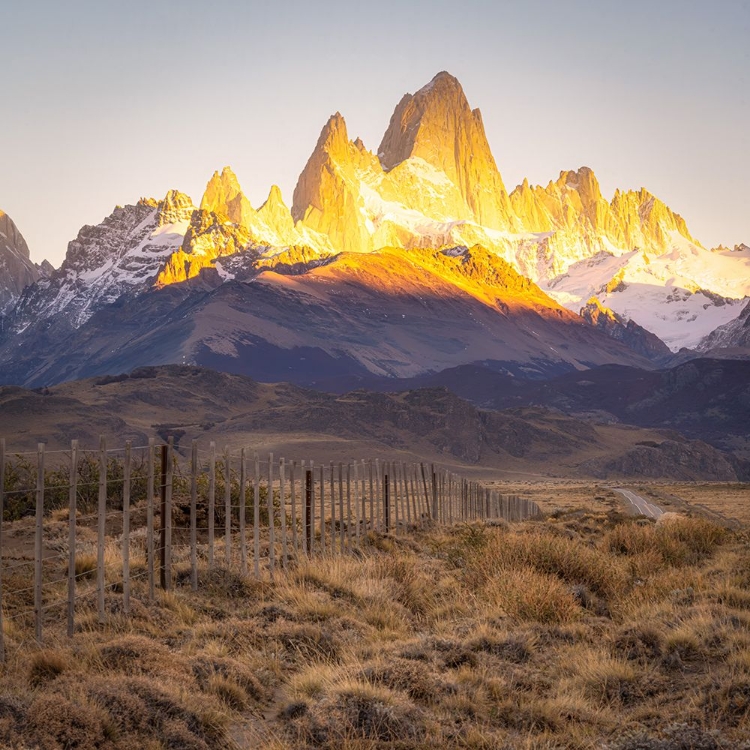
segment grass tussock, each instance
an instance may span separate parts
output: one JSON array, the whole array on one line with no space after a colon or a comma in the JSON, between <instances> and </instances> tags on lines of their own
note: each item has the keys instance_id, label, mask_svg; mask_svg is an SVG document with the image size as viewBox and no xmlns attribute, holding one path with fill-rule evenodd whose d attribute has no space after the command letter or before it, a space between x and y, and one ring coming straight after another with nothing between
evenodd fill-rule
<instances>
[{"instance_id":1,"label":"grass tussock","mask_svg":"<svg viewBox=\"0 0 750 750\"><path fill-rule=\"evenodd\" d=\"M732 535L700 519L680 519L662 524L588 513L508 526L464 525L403 538L370 534L357 555L296 560L289 570L259 582L226 569L200 570L200 591L189 592L189 579L178 576L176 588L149 601L144 584L134 580L130 614L124 613L118 592L106 595L107 626L100 626L94 603L79 605L75 640L65 639L64 624L44 623L47 647L24 659L16 646L16 626L5 625L9 657L0 691L0 747L101 750L210 750L247 746L282 750L321 748L352 750L447 748L664 750L745 748L750 729L750 552L743 534Z\"/></svg>"}]
</instances>

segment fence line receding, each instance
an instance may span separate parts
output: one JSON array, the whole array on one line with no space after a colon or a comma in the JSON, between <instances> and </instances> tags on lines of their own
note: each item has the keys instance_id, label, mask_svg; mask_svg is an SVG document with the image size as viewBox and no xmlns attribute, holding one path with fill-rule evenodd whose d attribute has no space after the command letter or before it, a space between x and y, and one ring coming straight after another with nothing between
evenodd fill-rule
<instances>
[{"instance_id":1,"label":"fence line receding","mask_svg":"<svg viewBox=\"0 0 750 750\"><path fill-rule=\"evenodd\" d=\"M540 515L537 504L519 496L504 495L434 464L374 459L316 464L311 460L293 460L210 444L204 449L195 440L184 457L171 442L109 448L102 436L98 450L83 450L74 439L68 451L49 451L40 443L36 452L9 453L4 439L0 439L0 661L5 659L5 629L11 630L15 640L27 638L43 643L45 624L66 619L68 637L76 631L76 603L86 600L101 623L107 622L107 594L118 593L122 614L129 615L133 582L143 582L147 598L154 599L157 585L168 592L177 579L197 591L202 576L220 568L256 577L273 576L301 557L350 553L361 548L369 533L406 534L429 526L495 519L519 521ZM33 556L27 535L11 533L2 522L34 518Z\"/></svg>"}]
</instances>

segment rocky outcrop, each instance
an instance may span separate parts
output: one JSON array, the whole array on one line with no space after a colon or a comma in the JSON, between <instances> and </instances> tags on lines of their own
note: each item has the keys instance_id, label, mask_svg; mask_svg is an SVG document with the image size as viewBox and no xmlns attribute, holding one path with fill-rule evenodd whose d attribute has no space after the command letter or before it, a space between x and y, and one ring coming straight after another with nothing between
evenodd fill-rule
<instances>
[{"instance_id":1,"label":"rocky outcrop","mask_svg":"<svg viewBox=\"0 0 750 750\"><path fill-rule=\"evenodd\" d=\"M30 259L29 249L25 240L13 221L7 214L0 210L0 314L9 309L14 305L25 288L34 283L40 275L40 271Z\"/></svg>"},{"instance_id":2,"label":"rocky outcrop","mask_svg":"<svg viewBox=\"0 0 750 750\"><path fill-rule=\"evenodd\" d=\"M750 300L736 319L717 328L700 341L696 348L697 352L708 353L723 349L747 350L747 355L750 356Z\"/></svg>"},{"instance_id":3,"label":"rocky outcrop","mask_svg":"<svg viewBox=\"0 0 750 750\"><path fill-rule=\"evenodd\" d=\"M667 357L671 354L670 349L656 336L637 324L632 320L626 320L601 304L594 296L580 312L581 317L590 324L598 328L614 339L620 341L637 353L652 360L658 360Z\"/></svg>"},{"instance_id":4,"label":"rocky outcrop","mask_svg":"<svg viewBox=\"0 0 750 750\"><path fill-rule=\"evenodd\" d=\"M653 479L671 479L681 481L707 480L712 481L738 481L737 473L728 456L701 441L685 441L665 440L661 442L648 441L629 450L619 456L593 459L581 464L581 469L597 478L608 479L623 477L633 477Z\"/></svg>"},{"instance_id":5,"label":"rocky outcrop","mask_svg":"<svg viewBox=\"0 0 750 750\"><path fill-rule=\"evenodd\" d=\"M10 319L12 327L17 331L44 324L50 318L58 318L70 327L76 328L86 322L95 311L118 300L123 296L141 294L153 286L164 262L182 243L195 207L185 194L173 190L168 192L163 200L143 199L134 205L119 206L97 226L83 226L75 240L69 243L66 257L59 269L38 279L36 284L26 289Z\"/></svg>"}]
</instances>

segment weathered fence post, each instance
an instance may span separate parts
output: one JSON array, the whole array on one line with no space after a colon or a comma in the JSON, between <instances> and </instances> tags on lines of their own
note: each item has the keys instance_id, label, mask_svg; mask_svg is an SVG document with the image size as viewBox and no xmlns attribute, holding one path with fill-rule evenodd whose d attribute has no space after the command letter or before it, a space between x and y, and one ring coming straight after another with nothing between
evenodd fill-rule
<instances>
[{"instance_id":1,"label":"weathered fence post","mask_svg":"<svg viewBox=\"0 0 750 750\"><path fill-rule=\"evenodd\" d=\"M165 533L164 582L166 590L171 590L172 582L172 576L171 572L172 564L172 507L173 485L173 461L174 439L170 436L168 440L166 455L166 476L165 499L165 515L162 520L164 525Z\"/></svg>"},{"instance_id":2,"label":"weathered fence post","mask_svg":"<svg viewBox=\"0 0 750 750\"><path fill-rule=\"evenodd\" d=\"M35 526L35 569L34 592L35 633L37 642L42 643L42 611L43 539L43 523L45 479L45 447L44 443L39 443L37 451L37 480Z\"/></svg>"},{"instance_id":3,"label":"weathered fence post","mask_svg":"<svg viewBox=\"0 0 750 750\"><path fill-rule=\"evenodd\" d=\"M325 535L325 483L324 468L322 464L319 471L320 481L320 506L321 516L320 523L321 529L320 548L321 554L325 554L326 550Z\"/></svg>"},{"instance_id":4,"label":"weathered fence post","mask_svg":"<svg viewBox=\"0 0 750 750\"><path fill-rule=\"evenodd\" d=\"M282 552L282 567L285 571L287 567L288 550L286 527L286 496L285 477L286 473L285 468L285 460L282 456L279 461L280 493L280 518L281 530Z\"/></svg>"},{"instance_id":5,"label":"weathered fence post","mask_svg":"<svg viewBox=\"0 0 750 750\"><path fill-rule=\"evenodd\" d=\"M225 564L227 568L231 568L231 538L232 534L231 527L232 516L231 497L231 459L230 448L226 444L224 454L224 478L225 490L224 494L225 516Z\"/></svg>"},{"instance_id":6,"label":"weathered fence post","mask_svg":"<svg viewBox=\"0 0 750 750\"><path fill-rule=\"evenodd\" d=\"M107 489L107 464L106 441L104 436L100 436L99 463L98 523L97 569L98 615L99 623L105 622L105 544Z\"/></svg>"},{"instance_id":7,"label":"weathered fence post","mask_svg":"<svg viewBox=\"0 0 750 750\"><path fill-rule=\"evenodd\" d=\"M313 499L313 468L304 471L305 481L305 497L303 509L303 551L306 553L312 553L313 549L313 525L312 521Z\"/></svg>"},{"instance_id":8,"label":"weathered fence post","mask_svg":"<svg viewBox=\"0 0 750 750\"><path fill-rule=\"evenodd\" d=\"M345 545L344 511L343 480L343 467L341 462L339 462L338 467L339 500L339 532L340 552L344 553Z\"/></svg>"},{"instance_id":9,"label":"weathered fence post","mask_svg":"<svg viewBox=\"0 0 750 750\"><path fill-rule=\"evenodd\" d=\"M197 544L197 493L198 471L198 444L196 439L193 439L191 446L191 485L190 508L190 554L191 576L191 587L193 591L197 591L198 587Z\"/></svg>"},{"instance_id":10,"label":"weathered fence post","mask_svg":"<svg viewBox=\"0 0 750 750\"><path fill-rule=\"evenodd\" d=\"M384 471L383 478L383 512L385 528L385 533L390 533L391 527L390 520L390 484L387 464L384 464L383 471Z\"/></svg>"},{"instance_id":11,"label":"weathered fence post","mask_svg":"<svg viewBox=\"0 0 750 750\"><path fill-rule=\"evenodd\" d=\"M299 546L297 524L296 488L296 473L295 471L296 463L293 459L290 466L290 489L291 511L291 518L292 544L295 554L295 559L299 552Z\"/></svg>"},{"instance_id":12,"label":"weathered fence post","mask_svg":"<svg viewBox=\"0 0 750 750\"><path fill-rule=\"evenodd\" d=\"M122 545L123 591L123 610L125 615L129 615L130 611L130 513L131 487L131 441L127 440L125 444L125 449L123 473L123 522Z\"/></svg>"},{"instance_id":13,"label":"weathered fence post","mask_svg":"<svg viewBox=\"0 0 750 750\"><path fill-rule=\"evenodd\" d=\"M167 480L168 446L164 443L161 447L160 482L160 586L163 590L167 590L166 569L166 511L167 502L166 498Z\"/></svg>"},{"instance_id":14,"label":"weathered fence post","mask_svg":"<svg viewBox=\"0 0 750 750\"><path fill-rule=\"evenodd\" d=\"M253 517L254 574L256 579L260 579L260 466L258 453L254 451L254 492L253 496L254 500Z\"/></svg>"},{"instance_id":15,"label":"weathered fence post","mask_svg":"<svg viewBox=\"0 0 750 750\"><path fill-rule=\"evenodd\" d=\"M347 546L351 551L352 543L351 525L352 515L351 481L351 464L347 463L346 484L347 508L347 522L346 526Z\"/></svg>"},{"instance_id":16,"label":"weathered fence post","mask_svg":"<svg viewBox=\"0 0 750 750\"><path fill-rule=\"evenodd\" d=\"M154 524L155 465L155 440L151 437L148 442L147 479L147 552L148 584L149 600L153 601L155 594L155 573Z\"/></svg>"},{"instance_id":17,"label":"weathered fence post","mask_svg":"<svg viewBox=\"0 0 750 750\"><path fill-rule=\"evenodd\" d=\"M273 496L273 453L269 453L268 476L267 502L269 531L269 572L273 578L275 566L275 512Z\"/></svg>"},{"instance_id":18,"label":"weathered fence post","mask_svg":"<svg viewBox=\"0 0 750 750\"><path fill-rule=\"evenodd\" d=\"M331 472L330 476L331 482L331 555L336 549L336 490L333 469L333 461L331 461Z\"/></svg>"},{"instance_id":19,"label":"weathered fence post","mask_svg":"<svg viewBox=\"0 0 750 750\"><path fill-rule=\"evenodd\" d=\"M369 506L370 504L369 513L369 527L371 531L375 531L374 518L374 498L373 475L373 463L371 459L369 462Z\"/></svg>"},{"instance_id":20,"label":"weathered fence post","mask_svg":"<svg viewBox=\"0 0 750 750\"><path fill-rule=\"evenodd\" d=\"M71 440L71 453L69 499L68 570L67 630L67 637L72 638L74 634L74 609L76 590L76 572L75 568L76 552L76 524L77 502L77 466L78 440ZM0 524L2 517L2 505L0 500ZM2 495L1 486L2 481L0 478L0 496ZM3 447L0 446L0 453ZM3 460L0 459L0 466ZM0 621L0 631L2 626Z\"/></svg>"},{"instance_id":21,"label":"weathered fence post","mask_svg":"<svg viewBox=\"0 0 750 750\"><path fill-rule=\"evenodd\" d=\"M246 452L243 446L240 452L240 476L239 497L238 501L239 521L240 554L241 572L243 575L247 575L247 550L246 527L246 485L247 481L246 470Z\"/></svg>"},{"instance_id":22,"label":"weathered fence post","mask_svg":"<svg viewBox=\"0 0 750 750\"><path fill-rule=\"evenodd\" d=\"M211 440L209 448L209 476L208 499L208 566L211 570L214 566L215 525L215 499L216 477L216 444Z\"/></svg>"},{"instance_id":23,"label":"weathered fence post","mask_svg":"<svg viewBox=\"0 0 750 750\"><path fill-rule=\"evenodd\" d=\"M362 519L362 506L360 492L360 488L358 472L358 462L354 459L353 464L354 499L355 517L356 527L355 531L357 546L361 545L361 529L360 527Z\"/></svg>"}]
</instances>

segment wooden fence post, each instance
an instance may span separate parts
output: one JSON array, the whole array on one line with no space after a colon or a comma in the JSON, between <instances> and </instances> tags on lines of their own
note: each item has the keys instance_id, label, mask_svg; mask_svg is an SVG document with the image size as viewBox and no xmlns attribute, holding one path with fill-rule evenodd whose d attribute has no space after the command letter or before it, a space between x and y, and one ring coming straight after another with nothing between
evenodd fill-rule
<instances>
[{"instance_id":1,"label":"wooden fence post","mask_svg":"<svg viewBox=\"0 0 750 750\"><path fill-rule=\"evenodd\" d=\"M254 574L256 579L260 579L260 466L258 453L254 451L254 493L253 497L254 501L253 516L253 530Z\"/></svg>"},{"instance_id":2,"label":"wooden fence post","mask_svg":"<svg viewBox=\"0 0 750 750\"><path fill-rule=\"evenodd\" d=\"M369 527L371 531L375 531L374 518L374 498L373 475L373 463L371 458L368 463L369 467L369 523Z\"/></svg>"},{"instance_id":3,"label":"wooden fence post","mask_svg":"<svg viewBox=\"0 0 750 750\"><path fill-rule=\"evenodd\" d=\"M5 439L0 437L0 663L5 663L5 654L2 607L2 559L3 547L2 534L4 510L5 488Z\"/></svg>"},{"instance_id":4,"label":"wooden fence post","mask_svg":"<svg viewBox=\"0 0 750 750\"><path fill-rule=\"evenodd\" d=\"M376 504L376 524L378 532L382 532L383 528L383 518L384 514L383 501L383 467L381 467L379 459L375 458L375 472L376 494L377 503Z\"/></svg>"},{"instance_id":5,"label":"wooden fence post","mask_svg":"<svg viewBox=\"0 0 750 750\"><path fill-rule=\"evenodd\" d=\"M348 549L351 550L352 544L351 524L352 510L351 485L351 465L347 462L346 485L347 507L347 517L346 532Z\"/></svg>"},{"instance_id":6,"label":"wooden fence post","mask_svg":"<svg viewBox=\"0 0 750 750\"><path fill-rule=\"evenodd\" d=\"M339 460L339 544L342 553L344 550L344 536L346 532L344 528L344 467Z\"/></svg>"},{"instance_id":7,"label":"wooden fence post","mask_svg":"<svg viewBox=\"0 0 750 750\"><path fill-rule=\"evenodd\" d=\"M433 521L437 522L439 521L438 496L437 475L435 469L434 464L431 464L432 492L432 504L431 517Z\"/></svg>"},{"instance_id":8,"label":"wooden fence post","mask_svg":"<svg viewBox=\"0 0 750 750\"><path fill-rule=\"evenodd\" d=\"M149 600L153 601L155 594L155 564L154 533L154 506L155 484L155 442L154 438L150 438L148 442L148 452L147 469L148 473L147 482L147 556Z\"/></svg>"},{"instance_id":9,"label":"wooden fence post","mask_svg":"<svg viewBox=\"0 0 750 750\"><path fill-rule=\"evenodd\" d=\"M273 578L275 567L275 509L273 495L273 453L269 453L268 476L267 501L269 532L269 572Z\"/></svg>"},{"instance_id":10,"label":"wooden fence post","mask_svg":"<svg viewBox=\"0 0 750 750\"><path fill-rule=\"evenodd\" d=\"M74 611L76 588L76 572L75 568L76 552L76 524L77 502L77 468L78 440L72 440L71 447L70 481L69 492L69 524L68 545L69 549L68 560L68 589L67 612L67 637L72 638L74 634ZM0 506L0 520L2 515Z\"/></svg>"},{"instance_id":11,"label":"wooden fence post","mask_svg":"<svg viewBox=\"0 0 750 750\"><path fill-rule=\"evenodd\" d=\"M397 462L390 462L389 469L391 473L392 479L393 511L394 529L396 534L399 534L403 513L400 507L402 499L402 493Z\"/></svg>"},{"instance_id":12,"label":"wooden fence post","mask_svg":"<svg viewBox=\"0 0 750 750\"><path fill-rule=\"evenodd\" d=\"M313 549L313 532L314 534L312 513L313 509L313 468L304 471L305 483L305 493L303 511L303 551L307 554L312 553Z\"/></svg>"},{"instance_id":13,"label":"wooden fence post","mask_svg":"<svg viewBox=\"0 0 750 750\"><path fill-rule=\"evenodd\" d=\"M296 463L293 459L290 466L291 516L292 546L295 553L295 559L299 552L299 546L297 524L296 488L296 473L295 471Z\"/></svg>"},{"instance_id":14,"label":"wooden fence post","mask_svg":"<svg viewBox=\"0 0 750 750\"><path fill-rule=\"evenodd\" d=\"M196 439L193 439L191 445L191 485L190 508L190 554L191 576L191 587L193 591L197 591L198 587L197 546L197 492L198 470L198 444Z\"/></svg>"},{"instance_id":15,"label":"wooden fence post","mask_svg":"<svg viewBox=\"0 0 750 750\"><path fill-rule=\"evenodd\" d=\"M325 535L325 485L324 468L322 464L319 471L320 479L320 502L321 520L320 518L321 532L320 546L321 554L325 555L326 550Z\"/></svg>"},{"instance_id":16,"label":"wooden fence post","mask_svg":"<svg viewBox=\"0 0 750 750\"><path fill-rule=\"evenodd\" d=\"M330 475L331 483L331 554L336 548L336 489L334 485L333 468L333 461L331 461Z\"/></svg>"},{"instance_id":17,"label":"wooden fence post","mask_svg":"<svg viewBox=\"0 0 750 750\"><path fill-rule=\"evenodd\" d=\"M248 570L247 563L246 515L246 486L247 482L246 471L246 452L245 447L242 447L240 453L240 479L238 505L240 549L240 557L241 571L242 575L247 575Z\"/></svg>"},{"instance_id":18,"label":"wooden fence post","mask_svg":"<svg viewBox=\"0 0 750 750\"><path fill-rule=\"evenodd\" d=\"M232 514L231 499L231 461L230 448L226 444L224 454L224 473L225 495L224 499L225 511L225 564L228 570L231 566L231 538L232 534L231 529Z\"/></svg>"},{"instance_id":19,"label":"wooden fence post","mask_svg":"<svg viewBox=\"0 0 750 750\"><path fill-rule=\"evenodd\" d=\"M166 505L167 473L168 451L167 444L161 445L160 484L160 586L164 591L167 587L167 583L165 574L166 568Z\"/></svg>"},{"instance_id":20,"label":"wooden fence post","mask_svg":"<svg viewBox=\"0 0 750 750\"><path fill-rule=\"evenodd\" d=\"M431 515L430 508L430 502L427 483L426 472L424 463L420 462L420 466L423 486L424 491L425 507L425 513L429 519Z\"/></svg>"},{"instance_id":21,"label":"wooden fence post","mask_svg":"<svg viewBox=\"0 0 750 750\"><path fill-rule=\"evenodd\" d=\"M287 565L288 549L286 527L286 494L285 477L286 473L285 468L285 460L282 456L279 460L280 503L280 524L282 548L282 568L286 571Z\"/></svg>"},{"instance_id":22,"label":"wooden fence post","mask_svg":"<svg viewBox=\"0 0 750 750\"><path fill-rule=\"evenodd\" d=\"M174 469L173 464L174 438L170 436L168 440L167 451L166 481L165 502L165 517L162 519L165 526L165 561L164 572L165 588L171 591L172 583L172 507Z\"/></svg>"},{"instance_id":23,"label":"wooden fence post","mask_svg":"<svg viewBox=\"0 0 750 750\"><path fill-rule=\"evenodd\" d=\"M361 540L361 528L360 528L363 515L362 512L362 505L360 493L360 487L358 473L358 463L355 459L353 462L354 475L353 479L354 485L354 497L355 517L356 527L355 531L357 546L359 547Z\"/></svg>"},{"instance_id":24,"label":"wooden fence post","mask_svg":"<svg viewBox=\"0 0 750 750\"><path fill-rule=\"evenodd\" d=\"M125 444L125 450L123 472L123 518L122 551L123 593L123 610L125 615L129 615L130 611L130 514L131 488L131 441L127 440Z\"/></svg>"},{"instance_id":25,"label":"wooden fence post","mask_svg":"<svg viewBox=\"0 0 750 750\"><path fill-rule=\"evenodd\" d=\"M310 460L311 484L311 505L308 514L308 523L311 529L308 548L308 553L312 555L314 551L315 519L315 483L314 464L313 460Z\"/></svg>"},{"instance_id":26,"label":"wooden fence post","mask_svg":"<svg viewBox=\"0 0 750 750\"><path fill-rule=\"evenodd\" d=\"M214 441L211 441L209 447L209 475L208 498L208 565L209 569L213 569L214 565L215 524L215 499L216 477L216 445Z\"/></svg>"},{"instance_id":27,"label":"wooden fence post","mask_svg":"<svg viewBox=\"0 0 750 750\"><path fill-rule=\"evenodd\" d=\"M390 533L391 528L390 521L390 484L387 464L384 464L383 469L383 478L382 482L383 492L383 511L385 530L386 533Z\"/></svg>"},{"instance_id":28,"label":"wooden fence post","mask_svg":"<svg viewBox=\"0 0 750 750\"><path fill-rule=\"evenodd\" d=\"M45 477L45 447L44 443L38 443L37 458L37 480L35 526L35 568L34 591L35 634L37 642L42 643L42 618L43 612L42 608L43 544L43 524Z\"/></svg>"},{"instance_id":29,"label":"wooden fence post","mask_svg":"<svg viewBox=\"0 0 750 750\"><path fill-rule=\"evenodd\" d=\"M104 436L100 436L99 463L98 523L97 566L98 617L100 625L105 622L105 565L104 552L106 523L107 483L107 472L108 466L106 448L106 441Z\"/></svg>"}]
</instances>

